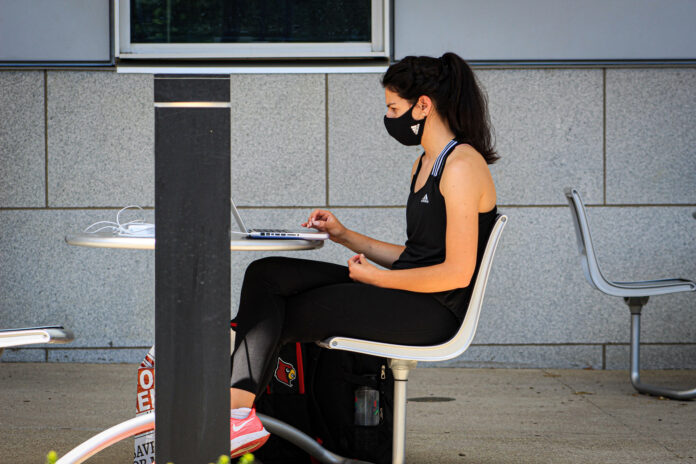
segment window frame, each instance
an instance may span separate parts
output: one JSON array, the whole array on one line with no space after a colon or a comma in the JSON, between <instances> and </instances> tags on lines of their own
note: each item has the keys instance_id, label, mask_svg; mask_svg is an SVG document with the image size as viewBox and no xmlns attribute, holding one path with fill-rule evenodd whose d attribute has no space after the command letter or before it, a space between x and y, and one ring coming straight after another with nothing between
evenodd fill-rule
<instances>
[{"instance_id":1,"label":"window frame","mask_svg":"<svg viewBox=\"0 0 696 464\"><path fill-rule=\"evenodd\" d=\"M371 0L371 42L325 42L311 43L305 42L283 43L231 43L227 44L213 43L164 43L156 44L130 43L130 0L114 0L116 10L114 17L116 21L114 47L114 55L121 59L287 59L318 58L324 59L337 58L390 58L391 16L391 0Z\"/></svg>"}]
</instances>

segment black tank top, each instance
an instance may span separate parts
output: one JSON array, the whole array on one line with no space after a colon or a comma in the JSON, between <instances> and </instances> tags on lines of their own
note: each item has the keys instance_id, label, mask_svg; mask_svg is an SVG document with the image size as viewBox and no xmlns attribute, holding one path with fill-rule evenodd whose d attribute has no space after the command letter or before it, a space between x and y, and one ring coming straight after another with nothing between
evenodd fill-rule
<instances>
[{"instance_id":1,"label":"black tank top","mask_svg":"<svg viewBox=\"0 0 696 464\"><path fill-rule=\"evenodd\" d=\"M422 188L415 192L415 183L421 168L423 155L421 155L417 169L412 179L406 210L407 222L407 235L406 248L392 265L392 269L405 269L428 266L442 263L445 259L446 229L446 215L445 200L440 191L439 184L447 157L451 154L458 142L452 140L442 151L433 165L432 171ZM439 302L451 310L461 323L465 315L473 286L472 283L467 287L440 292L431 293ZM497 205L492 210L478 215L479 222L477 256L473 282L478 270L485 247L497 213Z\"/></svg>"}]
</instances>

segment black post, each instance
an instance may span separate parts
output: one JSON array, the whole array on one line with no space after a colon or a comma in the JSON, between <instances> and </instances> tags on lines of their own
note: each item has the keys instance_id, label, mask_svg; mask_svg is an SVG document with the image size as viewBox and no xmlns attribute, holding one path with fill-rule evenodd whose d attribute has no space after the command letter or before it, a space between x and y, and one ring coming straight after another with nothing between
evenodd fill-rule
<instances>
[{"instance_id":1,"label":"black post","mask_svg":"<svg viewBox=\"0 0 696 464\"><path fill-rule=\"evenodd\" d=\"M194 464L215 462L220 455L229 454L230 300L230 140L229 77L191 78L155 76L155 210L156 236L155 266L156 426L156 463Z\"/></svg>"}]
</instances>

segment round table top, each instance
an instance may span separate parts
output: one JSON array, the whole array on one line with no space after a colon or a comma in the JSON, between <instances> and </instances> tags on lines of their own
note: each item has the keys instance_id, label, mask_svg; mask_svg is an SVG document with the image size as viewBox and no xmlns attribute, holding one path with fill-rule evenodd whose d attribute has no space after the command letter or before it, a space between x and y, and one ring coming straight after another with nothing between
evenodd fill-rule
<instances>
[{"instance_id":1,"label":"round table top","mask_svg":"<svg viewBox=\"0 0 696 464\"><path fill-rule=\"evenodd\" d=\"M110 231L102 231L95 233L83 233L67 235L64 240L71 245L102 248L126 249L155 250L155 237L139 237L118 235ZM268 251L291 250L303 250L316 249L323 246L323 240L277 239L252 239L241 237L230 240L230 251Z\"/></svg>"}]
</instances>

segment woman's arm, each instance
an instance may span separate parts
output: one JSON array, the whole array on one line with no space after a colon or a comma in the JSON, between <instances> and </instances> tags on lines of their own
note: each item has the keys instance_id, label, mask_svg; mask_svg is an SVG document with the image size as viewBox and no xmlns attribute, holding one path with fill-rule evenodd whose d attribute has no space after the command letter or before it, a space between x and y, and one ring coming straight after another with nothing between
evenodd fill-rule
<instances>
[{"instance_id":1,"label":"woman's arm","mask_svg":"<svg viewBox=\"0 0 696 464\"><path fill-rule=\"evenodd\" d=\"M313 227L321 231L329 233L329 239L344 246L355 252L364 254L373 261L389 269L406 247L377 240L351 230L345 227L330 211L318 209L312 212L307 222L300 224L305 227Z\"/></svg>"},{"instance_id":2,"label":"woman's arm","mask_svg":"<svg viewBox=\"0 0 696 464\"><path fill-rule=\"evenodd\" d=\"M360 254L364 254L370 260L391 270L391 266L398 258L406 247L382 241L377 240L346 228L344 233L341 236L337 237L335 241L355 252Z\"/></svg>"},{"instance_id":3,"label":"woman's arm","mask_svg":"<svg viewBox=\"0 0 696 464\"><path fill-rule=\"evenodd\" d=\"M463 280L457 280L453 274L455 270L443 263L431 266L399 270L386 270L378 268L366 261L365 255L355 255L348 262L350 276L353 280L381 287L428 293L443 291L468 286Z\"/></svg>"}]
</instances>

